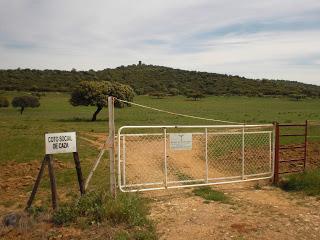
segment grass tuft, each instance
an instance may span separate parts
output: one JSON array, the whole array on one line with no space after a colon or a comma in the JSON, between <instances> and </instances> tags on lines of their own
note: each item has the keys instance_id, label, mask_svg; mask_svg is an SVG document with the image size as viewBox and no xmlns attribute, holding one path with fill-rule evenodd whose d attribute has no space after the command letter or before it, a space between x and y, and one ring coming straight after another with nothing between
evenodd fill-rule
<instances>
[{"instance_id":1,"label":"grass tuft","mask_svg":"<svg viewBox=\"0 0 320 240\"><path fill-rule=\"evenodd\" d=\"M76 210L74 206L72 206L64 205L59 208L59 210L54 212L52 220L53 220L54 224L61 226L63 225L68 226L68 225L76 220L77 216Z\"/></svg>"},{"instance_id":2,"label":"grass tuft","mask_svg":"<svg viewBox=\"0 0 320 240\"><path fill-rule=\"evenodd\" d=\"M208 201L216 201L220 202L227 203L229 202L229 198L222 192L215 190L214 190L210 187L199 187L201 188L194 189L193 192L195 195L203 198Z\"/></svg>"},{"instance_id":3,"label":"grass tuft","mask_svg":"<svg viewBox=\"0 0 320 240\"><path fill-rule=\"evenodd\" d=\"M43 213L44 213L48 210L47 206L31 206L31 207L27 209L27 211L31 216L36 217L37 217Z\"/></svg>"},{"instance_id":4,"label":"grass tuft","mask_svg":"<svg viewBox=\"0 0 320 240\"><path fill-rule=\"evenodd\" d=\"M63 226L67 226L73 223L77 223L83 226L85 222L88 225L99 224L106 221L113 225L124 225L127 229L132 230L127 233L125 232L121 232L116 235L116 239L142 239L149 240L157 239L155 229L153 223L147 217L149 210L147 199L141 198L138 194L120 193L115 200L109 195L104 192L90 192L83 196L82 196L78 202L74 201L71 203L61 206L53 215L53 221L56 225Z\"/></svg>"},{"instance_id":5,"label":"grass tuft","mask_svg":"<svg viewBox=\"0 0 320 240\"><path fill-rule=\"evenodd\" d=\"M316 170L307 171L307 172L299 174L295 174L289 175L286 179L282 181L279 185L283 190L288 191L299 191L303 192L308 195L313 196L320 195L320 169L316 169Z\"/></svg>"},{"instance_id":6,"label":"grass tuft","mask_svg":"<svg viewBox=\"0 0 320 240\"><path fill-rule=\"evenodd\" d=\"M133 194L123 193L119 194L116 200L109 198L106 204L107 217L112 223L116 224L125 223L131 226L139 226L147 224L148 226L149 222L146 216L149 211L146 200L142 198L140 198L138 194Z\"/></svg>"},{"instance_id":7,"label":"grass tuft","mask_svg":"<svg viewBox=\"0 0 320 240\"><path fill-rule=\"evenodd\" d=\"M261 190L262 188L262 186L258 183L257 182L254 186L254 189L257 190Z\"/></svg>"}]
</instances>

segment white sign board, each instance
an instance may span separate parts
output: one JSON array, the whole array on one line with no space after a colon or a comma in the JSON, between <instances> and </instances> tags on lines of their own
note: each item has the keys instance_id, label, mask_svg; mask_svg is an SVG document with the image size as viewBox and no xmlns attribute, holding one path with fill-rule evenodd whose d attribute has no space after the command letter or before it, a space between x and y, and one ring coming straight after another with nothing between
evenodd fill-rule
<instances>
[{"instance_id":1,"label":"white sign board","mask_svg":"<svg viewBox=\"0 0 320 240\"><path fill-rule=\"evenodd\" d=\"M50 154L65 153L77 152L76 136L76 132L67 132L63 133L51 133L45 134L45 144L46 154Z\"/></svg>"},{"instance_id":2,"label":"white sign board","mask_svg":"<svg viewBox=\"0 0 320 240\"><path fill-rule=\"evenodd\" d=\"M192 133L173 133L175 134L170 134L170 148L173 150L191 150L192 148Z\"/></svg>"}]
</instances>

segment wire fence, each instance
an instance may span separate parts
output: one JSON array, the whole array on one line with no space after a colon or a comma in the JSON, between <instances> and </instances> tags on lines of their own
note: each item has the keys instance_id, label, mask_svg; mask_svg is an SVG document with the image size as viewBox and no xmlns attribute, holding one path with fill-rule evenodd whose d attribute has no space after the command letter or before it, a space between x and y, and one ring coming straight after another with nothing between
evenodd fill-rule
<instances>
[{"instance_id":1,"label":"wire fence","mask_svg":"<svg viewBox=\"0 0 320 240\"><path fill-rule=\"evenodd\" d=\"M320 167L320 121L308 121L308 137L307 156L307 169L311 169L318 168Z\"/></svg>"},{"instance_id":2,"label":"wire fence","mask_svg":"<svg viewBox=\"0 0 320 240\"><path fill-rule=\"evenodd\" d=\"M217 125L213 126L142 126L138 127L130 126L125 126L119 129L118 134L118 178L121 191L139 191L205 185L221 184L226 183L248 181L263 179L268 179L273 177L273 161L274 157L273 136L273 125L250 125L246 126L232 125Z\"/></svg>"}]
</instances>

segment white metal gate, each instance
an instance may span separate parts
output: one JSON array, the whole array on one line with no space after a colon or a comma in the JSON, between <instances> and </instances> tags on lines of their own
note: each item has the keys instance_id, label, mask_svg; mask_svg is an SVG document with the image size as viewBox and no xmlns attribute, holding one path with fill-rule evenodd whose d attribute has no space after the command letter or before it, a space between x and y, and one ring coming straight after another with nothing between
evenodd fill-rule
<instances>
[{"instance_id":1,"label":"white metal gate","mask_svg":"<svg viewBox=\"0 0 320 240\"><path fill-rule=\"evenodd\" d=\"M118 183L120 190L126 192L188 187L232 183L273 178L274 147L273 140L274 133L273 125L230 125L196 126L123 126L118 131Z\"/></svg>"}]
</instances>

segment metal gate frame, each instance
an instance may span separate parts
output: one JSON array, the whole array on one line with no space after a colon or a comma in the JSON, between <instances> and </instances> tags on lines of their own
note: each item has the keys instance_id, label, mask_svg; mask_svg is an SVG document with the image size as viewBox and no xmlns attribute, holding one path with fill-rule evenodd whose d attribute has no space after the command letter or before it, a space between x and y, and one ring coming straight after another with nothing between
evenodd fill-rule
<instances>
[{"instance_id":1,"label":"metal gate frame","mask_svg":"<svg viewBox=\"0 0 320 240\"><path fill-rule=\"evenodd\" d=\"M226 184L254 181L272 179L274 178L275 156L275 128L274 124L262 124L260 125L177 125L149 126L123 126L118 129L117 139L118 141L117 153L118 163L118 183L119 189L123 192L133 192L144 191L161 190L177 188L182 188L204 186ZM167 129L178 129L176 128L187 129L191 129L202 128L206 130L200 134L205 134L206 144L206 148L205 152L206 156L206 169L207 179L201 179L182 181L173 181L183 183L189 182L191 184L185 185L168 186L168 183L174 183L172 182L168 182L167 163L167 137L164 137L164 181L160 183L150 183L127 185L125 181L126 172L125 163L125 147L126 149L125 140L125 136L157 135L167 136ZM242 135L242 172L241 176L237 176L221 178L216 178L208 179L207 138L210 127L215 129L222 128L229 129L236 128L240 128L243 130L237 133ZM270 158L270 171L264 173L245 175L244 169L245 165L245 134L249 134L252 133L262 133L269 134ZM163 133L154 134L122 134L123 129L163 129ZM272 128L272 131L264 131L246 132L245 129L256 128ZM140 189L132 189L128 190L124 188L130 186L136 186ZM157 184L163 184L163 187L147 187ZM220 180L216 182L210 182L207 180ZM123 149L123 161L122 158L121 149ZM201 180L205 183L196 183ZM146 188L139 188L144 186Z\"/></svg>"},{"instance_id":2,"label":"metal gate frame","mask_svg":"<svg viewBox=\"0 0 320 240\"><path fill-rule=\"evenodd\" d=\"M305 171L306 167L307 156L308 138L308 121L304 121L306 122L303 124L282 124L276 123L275 127L276 131L275 136L276 136L275 143L275 163L274 184L278 184L280 179L280 175L288 174L293 173L300 173ZM294 159L283 159L280 157L280 153L286 151L294 150L295 149L302 149L303 151L303 156L302 158ZM299 137L303 137L304 139L304 143L298 146L282 146L280 140L285 137L290 138ZM303 164L301 170L289 171L280 172L280 165L282 164L299 163L299 162ZM293 133L295 134L282 134L281 131L282 128L292 128L305 130L303 134Z\"/></svg>"}]
</instances>

